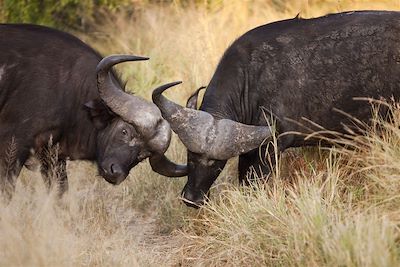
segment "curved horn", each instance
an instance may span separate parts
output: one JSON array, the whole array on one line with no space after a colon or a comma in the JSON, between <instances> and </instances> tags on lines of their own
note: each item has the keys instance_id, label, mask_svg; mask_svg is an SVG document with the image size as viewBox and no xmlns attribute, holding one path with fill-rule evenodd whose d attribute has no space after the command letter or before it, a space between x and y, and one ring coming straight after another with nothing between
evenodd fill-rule
<instances>
[{"instance_id":1,"label":"curved horn","mask_svg":"<svg viewBox=\"0 0 400 267\"><path fill-rule=\"evenodd\" d=\"M177 177L186 176L188 173L188 169L187 165L180 165L173 163L164 155L154 155L149 158L149 162L153 170L154 171L162 175L169 177ZM198 89L188 98L187 102L186 107L196 109L197 107L197 102L199 91L205 88L204 86Z\"/></svg>"},{"instance_id":2,"label":"curved horn","mask_svg":"<svg viewBox=\"0 0 400 267\"><path fill-rule=\"evenodd\" d=\"M160 111L154 104L139 97L128 94L116 85L115 78L110 71L113 65L123 62L130 61L146 60L149 58L129 55L111 55L101 60L97 66L96 70L97 74L97 84L99 92L101 98L109 108L127 122L135 126L135 127L143 136L149 140L148 145L152 151L162 154L167 150L170 140L170 130L169 125L166 121L162 119Z\"/></svg>"},{"instance_id":3,"label":"curved horn","mask_svg":"<svg viewBox=\"0 0 400 267\"><path fill-rule=\"evenodd\" d=\"M206 88L207 87L203 86L199 88L188 98L186 105L187 108L196 109L197 109L198 95L201 90Z\"/></svg>"},{"instance_id":4,"label":"curved horn","mask_svg":"<svg viewBox=\"0 0 400 267\"><path fill-rule=\"evenodd\" d=\"M154 90L152 95L153 101L160 109L164 118L169 122L175 133L177 133L184 145L192 152L205 155L209 158L217 160L225 160L249 151L256 148L267 138L271 136L270 127L246 125L227 119L216 120L212 115L204 111L185 108L165 98L162 94L165 90L182 82L174 82L159 87Z\"/></svg>"},{"instance_id":5,"label":"curved horn","mask_svg":"<svg viewBox=\"0 0 400 267\"><path fill-rule=\"evenodd\" d=\"M176 164L172 162L163 154L159 155L154 155L149 158L149 162L152 168L152 170L162 175L169 177L179 177L186 176L188 173L188 168L186 165L182 165Z\"/></svg>"},{"instance_id":6,"label":"curved horn","mask_svg":"<svg viewBox=\"0 0 400 267\"><path fill-rule=\"evenodd\" d=\"M150 160L153 170L163 175L174 177L184 176L187 175L187 166L175 164L168 160L164 155L169 146L171 137L171 131L169 123L162 118L160 110L154 104L136 96L131 95L122 90L115 82L115 78L110 73L111 68L116 64L128 61L134 61L147 60L150 58L127 55L111 55L101 60L97 66L96 70L97 74L97 84L99 92L101 98L109 108L127 122L134 126L146 140L147 145L152 155Z\"/></svg>"}]
</instances>

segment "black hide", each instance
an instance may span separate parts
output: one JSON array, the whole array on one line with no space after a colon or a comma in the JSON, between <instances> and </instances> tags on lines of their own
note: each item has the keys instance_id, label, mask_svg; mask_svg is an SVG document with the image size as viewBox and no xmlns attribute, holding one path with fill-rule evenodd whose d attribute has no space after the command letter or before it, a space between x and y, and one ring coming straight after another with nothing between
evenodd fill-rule
<instances>
[{"instance_id":1,"label":"black hide","mask_svg":"<svg viewBox=\"0 0 400 267\"><path fill-rule=\"evenodd\" d=\"M276 129L279 134L293 131L307 133L318 129L306 120L312 121L330 130L344 132L343 124L352 125L348 117L334 110L340 110L365 122L371 118L371 105L366 101L355 101L353 97L386 98L394 97L398 101L400 94L400 12L364 11L333 14L313 19L291 19L260 26L246 33L236 40L225 52L208 86L200 109L209 113L217 119L229 119L246 124L266 126L263 109L269 120L271 113L276 120ZM210 187L224 166L224 162L189 152L188 160L189 172L188 182L182 194L190 202L201 204ZM257 150L239 156L239 177L243 182L250 166L268 175L269 166L262 165ZM302 135L288 134L279 137L279 152L283 152L286 148L318 144L318 140L305 141Z\"/></svg>"},{"instance_id":2,"label":"black hide","mask_svg":"<svg viewBox=\"0 0 400 267\"><path fill-rule=\"evenodd\" d=\"M50 185L49 177L54 170L59 172L58 177L62 192L67 188L65 165L65 159L98 161L101 173L109 182L116 184L122 181L128 175L129 171L138 161L139 148L132 145L126 145L125 139L130 138L136 134L135 129L107 109L100 98L96 82L96 67L102 58L96 51L72 35L42 26L18 24L0 24L0 174L3 190L7 184L13 188L13 177L17 176L31 154L39 158L41 165L41 170L47 184ZM54 147L58 144L56 163L48 158L49 139ZM123 86L115 74L111 73L115 83L122 91Z\"/></svg>"}]
</instances>

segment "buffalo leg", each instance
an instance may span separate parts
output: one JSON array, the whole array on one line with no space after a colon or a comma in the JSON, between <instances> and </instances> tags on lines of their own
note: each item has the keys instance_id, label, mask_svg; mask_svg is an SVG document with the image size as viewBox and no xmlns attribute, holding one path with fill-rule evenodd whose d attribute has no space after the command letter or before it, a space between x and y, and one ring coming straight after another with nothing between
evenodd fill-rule
<instances>
[{"instance_id":1,"label":"buffalo leg","mask_svg":"<svg viewBox=\"0 0 400 267\"><path fill-rule=\"evenodd\" d=\"M58 150L57 146L52 146L47 149L43 149L38 155L41 164L40 168L43 180L46 186L49 191L55 186L57 191L60 198L68 189L68 183L66 167L66 160L58 157Z\"/></svg>"},{"instance_id":2,"label":"buffalo leg","mask_svg":"<svg viewBox=\"0 0 400 267\"><path fill-rule=\"evenodd\" d=\"M272 146L266 147L268 146L262 146L261 149L256 149L244 154L240 155L239 158L238 170L239 172L239 183L245 185L250 185L252 181L254 181L258 178L265 178L270 174L271 170L275 165L275 151Z\"/></svg>"}]
</instances>

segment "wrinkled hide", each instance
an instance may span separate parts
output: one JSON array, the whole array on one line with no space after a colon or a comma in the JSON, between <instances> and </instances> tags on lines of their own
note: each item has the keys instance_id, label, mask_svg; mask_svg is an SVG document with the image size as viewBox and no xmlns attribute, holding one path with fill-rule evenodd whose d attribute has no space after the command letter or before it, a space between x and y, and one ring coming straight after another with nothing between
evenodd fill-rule
<instances>
[{"instance_id":1,"label":"wrinkled hide","mask_svg":"<svg viewBox=\"0 0 400 267\"><path fill-rule=\"evenodd\" d=\"M110 56L104 59L90 47L72 35L42 26L23 24L0 24L0 189L12 192L14 184L13 178L18 175L24 164L33 167L32 160L26 161L32 155L39 159L41 171L47 185L58 184L61 192L67 189L66 159L96 161L101 175L110 183L117 184L124 180L132 167L147 157L156 157L153 161L157 163L155 170L166 175L177 176L186 174L186 166L175 165L163 155L169 144L171 134L168 122L163 119L157 107L153 104L124 92L123 85L112 69L113 65L127 61L147 60L147 58L125 55ZM123 113L112 105L109 98L115 95L124 96L118 100L132 103L126 106L129 112ZM143 124L142 121L151 121L153 124Z\"/></svg>"},{"instance_id":2,"label":"wrinkled hide","mask_svg":"<svg viewBox=\"0 0 400 267\"><path fill-rule=\"evenodd\" d=\"M365 101L356 101L354 97L382 98L394 98L399 101L400 63L400 23L400 13L381 11L362 11L333 14L313 19L291 19L260 26L239 37L225 52L207 88L199 111L174 110L169 102L157 95L155 102L189 151L189 170L188 181L183 193L188 202L201 204L210 187L223 167L223 162L231 156L239 156L240 179L244 180L251 166L268 174L270 168L261 163L265 160L256 156L258 150L250 147L225 155L226 150L222 149L216 154L209 153L208 148L197 149L214 133L205 129L195 120L192 124L189 118L211 116L213 122L228 120L248 125L267 127L272 121L272 116L276 121L275 130L280 134L278 140L278 152L284 152L285 148L319 144L318 138L305 140L303 135L285 134L292 132L310 133L320 129L316 125L332 131L346 132L344 125L352 128L353 123L345 113L367 123L371 117L370 104ZM184 127L178 123L187 121L188 126ZM237 139L230 137L231 141L234 145Z\"/></svg>"}]
</instances>

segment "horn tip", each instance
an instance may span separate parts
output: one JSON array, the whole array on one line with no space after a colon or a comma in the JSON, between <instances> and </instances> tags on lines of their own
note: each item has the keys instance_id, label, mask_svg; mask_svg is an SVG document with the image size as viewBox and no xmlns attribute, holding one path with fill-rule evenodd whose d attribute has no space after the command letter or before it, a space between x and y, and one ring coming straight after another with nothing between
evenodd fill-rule
<instances>
[{"instance_id":1,"label":"horn tip","mask_svg":"<svg viewBox=\"0 0 400 267\"><path fill-rule=\"evenodd\" d=\"M151 58L149 57L137 57L141 59L139 60L149 60Z\"/></svg>"},{"instance_id":2,"label":"horn tip","mask_svg":"<svg viewBox=\"0 0 400 267\"><path fill-rule=\"evenodd\" d=\"M142 61L149 60L150 58L146 56L142 56L130 55L116 55L116 57L127 58L129 58L128 62L129 61Z\"/></svg>"},{"instance_id":3,"label":"horn tip","mask_svg":"<svg viewBox=\"0 0 400 267\"><path fill-rule=\"evenodd\" d=\"M149 57L141 56L130 55L118 54L112 54L114 55L107 56L100 60L100 61L96 67L96 73L107 71L113 66L120 63L128 61L142 61L151 59Z\"/></svg>"},{"instance_id":4,"label":"horn tip","mask_svg":"<svg viewBox=\"0 0 400 267\"><path fill-rule=\"evenodd\" d=\"M163 92L169 88L177 85L182 83L182 81L175 81L177 82L172 82L161 86L153 90L152 96L153 102L157 102L157 100Z\"/></svg>"},{"instance_id":5,"label":"horn tip","mask_svg":"<svg viewBox=\"0 0 400 267\"><path fill-rule=\"evenodd\" d=\"M171 86L173 86L183 83L183 81L177 81L170 84L174 84Z\"/></svg>"}]
</instances>

